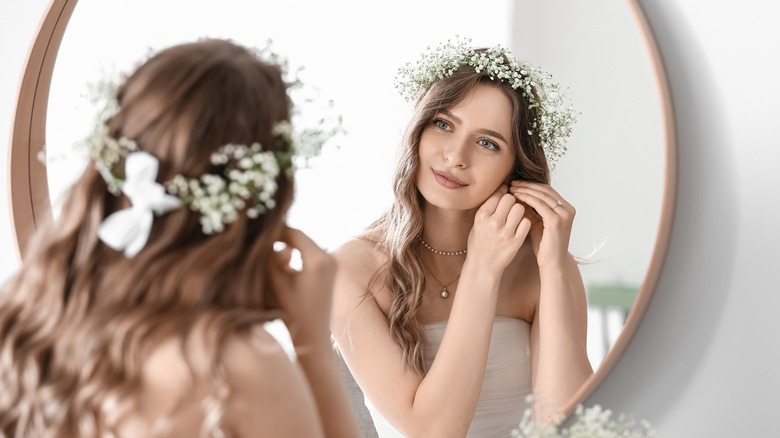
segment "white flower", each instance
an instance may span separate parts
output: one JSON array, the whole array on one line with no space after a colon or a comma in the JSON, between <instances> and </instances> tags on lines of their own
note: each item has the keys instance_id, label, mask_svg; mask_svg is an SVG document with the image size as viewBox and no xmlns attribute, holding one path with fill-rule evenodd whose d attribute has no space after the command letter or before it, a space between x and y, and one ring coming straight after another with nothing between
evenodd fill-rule
<instances>
[{"instance_id":1,"label":"white flower","mask_svg":"<svg viewBox=\"0 0 780 438\"><path fill-rule=\"evenodd\" d=\"M276 206L274 198L278 187L276 180L280 172L280 166L275 155L271 152L263 152L260 143L254 143L250 146L233 144L225 145L212 155L212 163L226 167L222 175L206 174L197 179L188 180L179 174L166 185L168 192L181 198L191 209L200 213L202 217L201 222L204 233L209 234L222 231L226 225L235 221L238 217L238 211L246 208L247 217L254 218Z\"/></svg>"},{"instance_id":2,"label":"white flower","mask_svg":"<svg viewBox=\"0 0 780 438\"><path fill-rule=\"evenodd\" d=\"M449 76L460 67L466 65L471 66L478 73L484 73L492 79L506 82L513 88L520 90L529 102L529 108L537 108L537 119L532 125L538 133L550 167L554 169L556 161L566 153L566 140L571 136L571 127L576 121L576 113L549 73L544 72L527 63L521 63L506 49L499 45L477 54L470 46L471 39L456 38L441 44L435 49L427 48L415 64L407 63L399 69L395 86L408 102L417 99L434 82Z\"/></svg>"},{"instance_id":3,"label":"white flower","mask_svg":"<svg viewBox=\"0 0 780 438\"><path fill-rule=\"evenodd\" d=\"M245 210L247 217L253 219L276 207L275 195L278 189L277 179L282 172L286 178L292 178L297 159L305 161L319 154L324 144L334 136L343 132L341 118L332 115L333 101L327 101L325 105L315 106L319 99L305 88L297 76L292 76L286 59L270 51L270 41L267 47L254 51L257 56L267 62L280 66L292 103L292 121L280 121L273 128L273 153L256 142L249 145L225 144L210 156L210 162L218 169L218 173L191 177L177 175L163 184L167 192L179 199L192 210L199 213L202 230L206 235L223 231L226 225L237 220L241 211ZM98 110L91 133L80 142L106 182L110 192L120 196L124 182L121 164L130 153L140 149L134 140L122 137L117 139L109 133L108 123L120 110L117 94L124 77L119 74L93 85L90 95ZM303 113L314 119L305 119ZM297 98L303 92L303 99Z\"/></svg>"},{"instance_id":4,"label":"white flower","mask_svg":"<svg viewBox=\"0 0 780 438\"><path fill-rule=\"evenodd\" d=\"M537 423L532 420L531 408L527 409L518 427L511 432L511 436L521 438L559 438L563 437L572 438L651 438L656 436L655 432L649 422L643 420L638 423L632 418L622 413L618 415L616 419L612 419L613 411L603 409L600 405L595 405L589 408L584 408L581 404L576 407L572 416L562 425L556 426L545 423Z\"/></svg>"}]
</instances>

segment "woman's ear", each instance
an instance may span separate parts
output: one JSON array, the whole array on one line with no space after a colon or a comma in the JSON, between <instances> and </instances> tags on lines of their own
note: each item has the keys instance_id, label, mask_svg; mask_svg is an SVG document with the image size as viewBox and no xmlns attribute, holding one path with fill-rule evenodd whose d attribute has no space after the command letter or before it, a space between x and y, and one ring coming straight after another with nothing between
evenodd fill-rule
<instances>
[{"instance_id":1,"label":"woman's ear","mask_svg":"<svg viewBox=\"0 0 780 438\"><path fill-rule=\"evenodd\" d=\"M508 186L510 186L513 179L512 177L514 173L513 171L509 173L504 180L504 184L505 184Z\"/></svg>"}]
</instances>

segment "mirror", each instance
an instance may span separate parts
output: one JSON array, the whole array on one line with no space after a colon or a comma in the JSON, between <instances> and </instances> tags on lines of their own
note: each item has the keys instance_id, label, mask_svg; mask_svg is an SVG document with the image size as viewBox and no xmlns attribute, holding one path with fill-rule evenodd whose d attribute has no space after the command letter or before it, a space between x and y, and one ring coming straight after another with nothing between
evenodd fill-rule
<instances>
[{"instance_id":1,"label":"mirror","mask_svg":"<svg viewBox=\"0 0 780 438\"><path fill-rule=\"evenodd\" d=\"M230 38L244 44L261 46L270 38L276 51L287 54L293 65L305 65L304 79L334 99L349 135L298 172L297 199L288 221L309 233L320 245L330 249L357 233L388 206L392 197L390 182L396 147L410 108L396 92L392 83L398 66L415 59L424 48L457 35L471 36L476 44L503 44L519 57L554 73L581 114L569 143L569 152L557 165L552 183L578 209L570 250L574 255L591 258L580 268L589 294L589 356L596 372L570 404L580 402L604 379L632 337L650 300L668 244L674 202L676 166L671 104L661 59L637 0L594 4L561 0L490 1L476 8L468 0L416 2L412 0L372 3L297 1L258 3L239 0L210 1L80 0L53 0L33 46L21 87L11 147L12 214L20 252L42 217L58 213L60 196L87 163L72 147L89 129L93 111L85 97L87 82L99 78L104 70L127 71L150 50L204 36Z\"/></svg>"}]
</instances>

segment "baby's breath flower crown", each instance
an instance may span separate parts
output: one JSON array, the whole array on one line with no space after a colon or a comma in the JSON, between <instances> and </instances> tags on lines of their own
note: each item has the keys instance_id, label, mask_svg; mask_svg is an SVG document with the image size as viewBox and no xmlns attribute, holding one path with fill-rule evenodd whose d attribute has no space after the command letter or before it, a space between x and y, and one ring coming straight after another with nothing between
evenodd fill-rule
<instances>
[{"instance_id":1,"label":"baby's breath flower crown","mask_svg":"<svg viewBox=\"0 0 780 438\"><path fill-rule=\"evenodd\" d=\"M520 63L511 52L499 45L478 53L471 45L471 38L456 37L455 41L449 40L445 43L441 43L434 49L428 47L415 64L407 63L399 69L395 84L397 89L407 101L413 101L419 98L434 82L450 76L462 66L471 66L478 74L483 72L492 80L505 82L515 89L519 89L529 103L529 108L535 108L537 117L532 123L530 133L537 131L549 165L552 170L558 160L567 150L566 141L571 134L572 126L576 121L576 112L566 97L560 90L559 84L552 81L552 75L527 63Z\"/></svg>"},{"instance_id":2,"label":"baby's breath flower crown","mask_svg":"<svg viewBox=\"0 0 780 438\"><path fill-rule=\"evenodd\" d=\"M320 112L315 124L303 119L300 104L312 105L316 100L312 98L311 88L303 101L299 101L296 94L305 88L296 74L291 74L286 59L271 51L269 47L254 50L257 57L281 67L293 105L292 121L303 128L293 129L293 124L286 121L278 123L273 130L275 153L264 149L260 143L222 145L210 158L211 163L223 170L220 174L205 174L198 177L175 176L162 184L165 191L199 214L202 231L206 234L221 233L227 225L235 221L242 211L250 218L255 218L276 207L274 196L278 187L276 179L283 171L288 178L292 177L296 165L305 165L309 159L318 155L324 145L333 137L344 132L341 118L322 114L322 108L314 108ZM91 133L77 145L84 148L107 184L110 192L117 196L122 194L125 177L121 164L130 154L139 152L139 147L134 140L124 137L116 139L109 134L108 122L120 110L117 94L124 77L110 77L91 85L90 98L99 108Z\"/></svg>"}]
</instances>

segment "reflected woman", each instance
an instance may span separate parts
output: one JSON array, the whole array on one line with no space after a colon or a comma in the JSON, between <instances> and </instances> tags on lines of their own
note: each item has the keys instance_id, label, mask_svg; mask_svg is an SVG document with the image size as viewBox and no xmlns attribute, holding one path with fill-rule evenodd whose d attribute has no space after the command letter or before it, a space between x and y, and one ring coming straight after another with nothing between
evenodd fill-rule
<instances>
[{"instance_id":1,"label":"reflected woman","mask_svg":"<svg viewBox=\"0 0 780 438\"><path fill-rule=\"evenodd\" d=\"M551 168L564 151L575 114L548 75L518 61L504 47L472 48L468 39L439 45L399 71L398 89L415 103L413 117L403 140L400 159L394 177L394 205L359 237L348 241L335 252L340 267L334 288L332 331L337 345L364 396L380 437L507 437L532 402L535 419L555 423L562 409L593 371L586 354L586 296L577 264L567 249L576 209L549 185Z\"/></svg>"}]
</instances>

